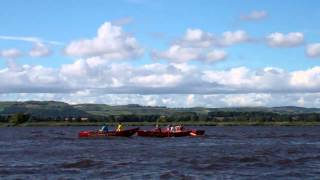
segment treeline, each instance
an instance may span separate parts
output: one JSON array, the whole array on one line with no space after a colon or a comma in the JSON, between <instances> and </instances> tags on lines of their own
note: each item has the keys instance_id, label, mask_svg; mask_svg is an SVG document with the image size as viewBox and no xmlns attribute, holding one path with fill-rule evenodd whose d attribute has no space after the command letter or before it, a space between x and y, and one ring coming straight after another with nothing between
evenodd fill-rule
<instances>
[{"instance_id":1,"label":"treeline","mask_svg":"<svg viewBox=\"0 0 320 180\"><path fill-rule=\"evenodd\" d=\"M320 121L320 113L298 113L300 114L294 113L292 114L284 113L264 112L209 112L208 115L207 120L212 121L255 121L268 122L295 121Z\"/></svg>"},{"instance_id":2,"label":"treeline","mask_svg":"<svg viewBox=\"0 0 320 180\"><path fill-rule=\"evenodd\" d=\"M206 113L188 112L175 112L167 115L157 114L152 115L130 114L119 115L99 116L94 115L85 117L77 116L59 116L59 114L55 117L41 117L35 116L31 114L21 113L16 113L9 116L0 116L0 122L4 123L8 123L39 122L51 122L49 121L56 122L68 121L71 122L111 122L157 122L155 121L164 122L229 122L235 121L244 122L279 122L308 121L313 122L320 121L320 113L315 113L285 114L270 112L244 112L222 111L214 111Z\"/></svg>"}]
</instances>

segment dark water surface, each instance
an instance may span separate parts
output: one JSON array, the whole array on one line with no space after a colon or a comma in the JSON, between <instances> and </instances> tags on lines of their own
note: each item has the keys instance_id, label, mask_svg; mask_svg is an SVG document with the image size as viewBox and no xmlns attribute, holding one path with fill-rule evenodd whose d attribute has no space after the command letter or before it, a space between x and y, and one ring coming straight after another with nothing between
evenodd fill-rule
<instances>
[{"instance_id":1,"label":"dark water surface","mask_svg":"<svg viewBox=\"0 0 320 180\"><path fill-rule=\"evenodd\" d=\"M21 128L0 128L0 179L101 179L105 178L116 179L258 179L320 179L320 127L200 127L206 130L207 137L192 137L170 138L144 138L135 136L131 138L116 138L83 140L76 137L79 130L92 129L96 127L51 127L45 128L41 127L33 128L29 127Z\"/></svg>"}]
</instances>

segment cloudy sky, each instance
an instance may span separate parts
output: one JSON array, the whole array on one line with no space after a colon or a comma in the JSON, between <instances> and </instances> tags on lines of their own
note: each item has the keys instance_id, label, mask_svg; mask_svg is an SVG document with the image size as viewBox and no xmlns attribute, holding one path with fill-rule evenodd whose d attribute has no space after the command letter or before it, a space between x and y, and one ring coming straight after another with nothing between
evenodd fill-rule
<instances>
[{"instance_id":1,"label":"cloudy sky","mask_svg":"<svg viewBox=\"0 0 320 180\"><path fill-rule=\"evenodd\" d=\"M242 0L236 1L214 0L120 0L114 1L94 0L82 1L68 0L64 1L32 0L25 2L14 0L3 0L0 7L0 101L53 100L75 103L138 104L177 107L205 106L210 107L251 106L285 106L289 105L311 107L320 107L320 1L284 0L280 1Z\"/></svg>"}]
</instances>

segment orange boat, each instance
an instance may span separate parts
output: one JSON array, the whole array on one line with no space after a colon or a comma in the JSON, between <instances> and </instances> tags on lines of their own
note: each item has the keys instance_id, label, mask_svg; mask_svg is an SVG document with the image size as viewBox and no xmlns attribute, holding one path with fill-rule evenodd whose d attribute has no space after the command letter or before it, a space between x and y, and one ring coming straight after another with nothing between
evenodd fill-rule
<instances>
[{"instance_id":1,"label":"orange boat","mask_svg":"<svg viewBox=\"0 0 320 180\"><path fill-rule=\"evenodd\" d=\"M134 129L130 129L121 131L110 131L106 132L96 131L83 131L79 132L78 137L81 138L98 138L114 136L127 137L129 137L135 134L139 129L140 128L132 128Z\"/></svg>"}]
</instances>

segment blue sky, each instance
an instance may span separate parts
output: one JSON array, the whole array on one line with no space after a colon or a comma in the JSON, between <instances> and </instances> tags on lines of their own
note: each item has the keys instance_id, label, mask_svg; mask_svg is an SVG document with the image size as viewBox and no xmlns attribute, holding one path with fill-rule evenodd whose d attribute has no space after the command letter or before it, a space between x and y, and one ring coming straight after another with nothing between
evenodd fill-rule
<instances>
[{"instance_id":1,"label":"blue sky","mask_svg":"<svg viewBox=\"0 0 320 180\"><path fill-rule=\"evenodd\" d=\"M102 103L112 103L117 104L128 103L132 101L143 104L175 106L227 106L284 105L319 106L311 100L318 97L320 86L320 74L318 70L320 55L320 23L320 5L318 1L310 1L306 2L289 0L279 1L261 1L255 0L228 1L208 0L186 1L182 0L166 1L133 0L111 1L96 0L88 1L67 1L31 0L27 2L12 0L2 2L0 8L0 50L1 54L0 69L0 79L3 84L1 100L27 100L31 99L48 100L60 100L73 103L79 103L74 100L81 96L84 102L101 102L102 97L108 96ZM104 27L106 38L99 38L96 32ZM288 98L282 102L274 102L280 94ZM215 103L203 99L211 96L220 100ZM121 74L112 68L126 71ZM157 68L146 70L145 66ZM13 82L8 82L7 78L13 78ZM200 89L189 88L195 85ZM101 45L105 40L110 42ZM84 40L91 41L87 45ZM188 98L193 100L187 104ZM121 33L116 35L111 33Z\"/></svg>"}]
</instances>

